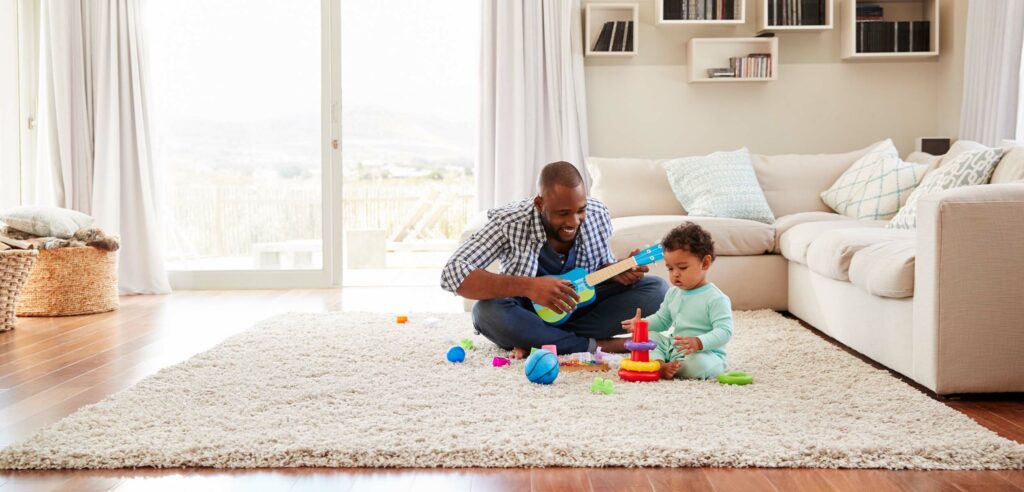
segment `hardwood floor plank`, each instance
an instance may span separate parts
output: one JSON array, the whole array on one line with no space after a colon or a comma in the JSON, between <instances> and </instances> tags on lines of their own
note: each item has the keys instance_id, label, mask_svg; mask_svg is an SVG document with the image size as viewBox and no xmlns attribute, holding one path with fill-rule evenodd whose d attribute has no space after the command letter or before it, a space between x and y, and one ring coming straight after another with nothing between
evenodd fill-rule
<instances>
[{"instance_id":1,"label":"hardwood floor plank","mask_svg":"<svg viewBox=\"0 0 1024 492\"><path fill-rule=\"evenodd\" d=\"M758 492L765 491L778 491L762 472L762 470L757 468L705 468L704 472L712 486L714 490L719 492L734 491Z\"/></svg>"},{"instance_id":2,"label":"hardwood floor plank","mask_svg":"<svg viewBox=\"0 0 1024 492\"><path fill-rule=\"evenodd\" d=\"M1003 470L1001 471L993 472L1022 491L1024 491L1024 470Z\"/></svg>"},{"instance_id":3,"label":"hardwood floor plank","mask_svg":"<svg viewBox=\"0 0 1024 492\"><path fill-rule=\"evenodd\" d=\"M531 470L531 490L535 492L588 492L593 489L589 480L587 470L576 468L539 468Z\"/></svg>"},{"instance_id":4,"label":"hardwood floor plank","mask_svg":"<svg viewBox=\"0 0 1024 492\"><path fill-rule=\"evenodd\" d=\"M905 488L892 481L885 470L880 470L822 469L821 474L834 489L841 491L867 491L876 492L905 490Z\"/></svg>"},{"instance_id":5,"label":"hardwood floor plank","mask_svg":"<svg viewBox=\"0 0 1024 492\"><path fill-rule=\"evenodd\" d=\"M648 470L637 468L599 468L586 470L593 491L600 492L628 491L633 492L648 492L654 490L648 476Z\"/></svg>"},{"instance_id":6,"label":"hardwood floor plank","mask_svg":"<svg viewBox=\"0 0 1024 492\"><path fill-rule=\"evenodd\" d=\"M484 469L474 471L471 475L471 488L472 492L529 492L531 489L531 470L525 469Z\"/></svg>"},{"instance_id":7,"label":"hardwood floor plank","mask_svg":"<svg viewBox=\"0 0 1024 492\"><path fill-rule=\"evenodd\" d=\"M648 479L651 484L654 491L659 492L674 491L683 490L697 492L712 492L715 490L702 468L654 468L648 470Z\"/></svg>"},{"instance_id":8,"label":"hardwood floor plank","mask_svg":"<svg viewBox=\"0 0 1024 492\"><path fill-rule=\"evenodd\" d=\"M804 469L778 468L776 469L762 469L762 473L775 488L781 491L809 492L828 491L836 490L822 475L818 469Z\"/></svg>"}]
</instances>

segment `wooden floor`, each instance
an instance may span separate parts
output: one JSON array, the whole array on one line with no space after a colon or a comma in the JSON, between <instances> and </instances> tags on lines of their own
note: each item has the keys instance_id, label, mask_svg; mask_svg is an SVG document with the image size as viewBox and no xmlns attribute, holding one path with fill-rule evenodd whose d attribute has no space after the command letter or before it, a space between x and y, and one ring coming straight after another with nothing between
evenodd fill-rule
<instances>
[{"instance_id":1,"label":"wooden floor","mask_svg":"<svg viewBox=\"0 0 1024 492\"><path fill-rule=\"evenodd\" d=\"M461 310L458 299L433 289L356 288L340 290L184 291L167 296L123 297L120 311L83 317L21 319L15 331L0 333L0 448L23 438L84 406L128 387L164 367L183 361L266 317L289 311L317 312L338 310L387 312L394 314ZM548 469L486 470L273 469L228 471L204 469L14 472L0 472L0 492L19 490L119 491L142 490L339 490L596 490L696 490L700 491L819 490L986 490L1024 491L1024 472L917 472L872 470L767 469ZM1024 443L1024 398L1017 395L945 401L949 405L1003 436ZM406 299L398 311L393 307L396 298Z\"/></svg>"}]
</instances>

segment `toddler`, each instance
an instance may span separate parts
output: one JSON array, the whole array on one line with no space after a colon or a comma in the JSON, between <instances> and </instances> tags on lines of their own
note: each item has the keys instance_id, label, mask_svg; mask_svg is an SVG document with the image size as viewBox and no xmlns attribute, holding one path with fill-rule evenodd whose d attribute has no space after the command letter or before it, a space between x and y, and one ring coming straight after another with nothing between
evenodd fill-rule
<instances>
[{"instance_id":1,"label":"toddler","mask_svg":"<svg viewBox=\"0 0 1024 492\"><path fill-rule=\"evenodd\" d=\"M708 379L726 371L726 357L724 346L732 337L733 323L730 299L713 284L707 281L706 276L715 258L713 242L710 235L698 225L687 222L671 230L663 239L664 257L671 286L657 312L648 317L650 340L656 343L657 348L650 353L650 360L662 361L660 373L662 378ZM634 323L641 318L639 308L636 317L622 322L623 329L632 333ZM671 328L671 336L660 333Z\"/></svg>"}]
</instances>

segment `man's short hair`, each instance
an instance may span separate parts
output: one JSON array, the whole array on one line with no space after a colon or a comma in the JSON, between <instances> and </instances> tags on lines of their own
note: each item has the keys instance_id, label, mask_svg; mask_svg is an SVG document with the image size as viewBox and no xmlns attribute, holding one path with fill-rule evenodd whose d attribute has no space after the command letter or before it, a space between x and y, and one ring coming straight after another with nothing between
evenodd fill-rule
<instances>
[{"instance_id":1,"label":"man's short hair","mask_svg":"<svg viewBox=\"0 0 1024 492\"><path fill-rule=\"evenodd\" d=\"M541 195L550 190L556 185L558 185L570 188L575 188L583 184L583 177L574 165L565 161L560 161L547 164L542 170L538 182L538 191Z\"/></svg>"}]
</instances>

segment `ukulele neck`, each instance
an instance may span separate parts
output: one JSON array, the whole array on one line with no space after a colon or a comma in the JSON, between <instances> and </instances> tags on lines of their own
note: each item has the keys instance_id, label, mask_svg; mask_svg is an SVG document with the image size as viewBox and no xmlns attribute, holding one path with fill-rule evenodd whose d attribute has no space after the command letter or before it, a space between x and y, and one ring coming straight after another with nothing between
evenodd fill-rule
<instances>
[{"instance_id":1,"label":"ukulele neck","mask_svg":"<svg viewBox=\"0 0 1024 492\"><path fill-rule=\"evenodd\" d=\"M588 285L594 286L639 265L635 258L631 257L596 271L586 275L585 280Z\"/></svg>"}]
</instances>

